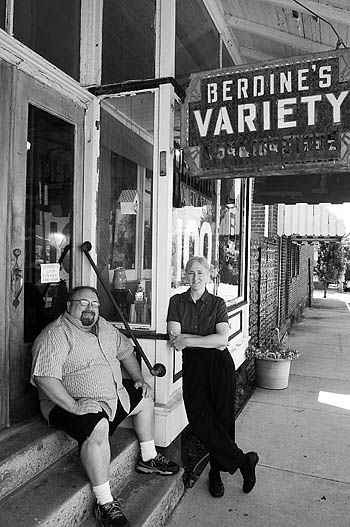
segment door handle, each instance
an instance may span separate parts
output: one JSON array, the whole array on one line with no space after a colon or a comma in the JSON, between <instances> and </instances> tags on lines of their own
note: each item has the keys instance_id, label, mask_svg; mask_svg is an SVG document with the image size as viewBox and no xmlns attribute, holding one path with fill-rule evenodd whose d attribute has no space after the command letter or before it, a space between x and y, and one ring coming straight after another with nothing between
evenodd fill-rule
<instances>
[{"instance_id":1,"label":"door handle","mask_svg":"<svg viewBox=\"0 0 350 527\"><path fill-rule=\"evenodd\" d=\"M19 297L23 289L24 284L23 271L20 267L18 263L18 259L21 254L21 250L18 248L13 249L13 254L15 258L15 262L12 268L11 273L11 287L14 294L13 305L17 310L19 303Z\"/></svg>"}]
</instances>

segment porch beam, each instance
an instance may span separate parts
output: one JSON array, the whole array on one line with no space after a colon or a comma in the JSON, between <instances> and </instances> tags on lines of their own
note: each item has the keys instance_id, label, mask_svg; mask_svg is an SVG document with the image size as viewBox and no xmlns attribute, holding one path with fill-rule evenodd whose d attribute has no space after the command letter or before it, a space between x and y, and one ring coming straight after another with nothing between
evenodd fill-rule
<instances>
[{"instance_id":1,"label":"porch beam","mask_svg":"<svg viewBox=\"0 0 350 527\"><path fill-rule=\"evenodd\" d=\"M257 35L261 37L275 41L312 53L330 51L334 51L334 46L332 46L320 43L307 39L302 38L270 27L233 16L226 16L225 19L228 25L237 30L244 31Z\"/></svg>"},{"instance_id":2,"label":"porch beam","mask_svg":"<svg viewBox=\"0 0 350 527\"><path fill-rule=\"evenodd\" d=\"M302 6L290 0L257 0L262 4L268 4L277 7L300 12L312 16L312 14L308 9L312 10L317 15L324 18L329 21L338 23L344 25L350 26L350 11L344 9L314 1L314 0L301 0Z\"/></svg>"},{"instance_id":3,"label":"porch beam","mask_svg":"<svg viewBox=\"0 0 350 527\"><path fill-rule=\"evenodd\" d=\"M230 30L228 26L221 6L217 0L203 0L203 4L204 4L225 44L228 51L232 59L236 65L243 64L242 56L240 52L238 43L235 37Z\"/></svg>"},{"instance_id":4,"label":"porch beam","mask_svg":"<svg viewBox=\"0 0 350 527\"><path fill-rule=\"evenodd\" d=\"M80 83L84 86L100 85L102 76L102 30L103 8L103 0L81 0L81 25L80 48Z\"/></svg>"}]
</instances>

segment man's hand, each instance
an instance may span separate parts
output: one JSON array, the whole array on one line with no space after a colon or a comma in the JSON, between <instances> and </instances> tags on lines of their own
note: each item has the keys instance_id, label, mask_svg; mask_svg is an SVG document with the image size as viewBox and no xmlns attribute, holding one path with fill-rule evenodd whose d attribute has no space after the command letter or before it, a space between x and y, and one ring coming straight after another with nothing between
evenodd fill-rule
<instances>
[{"instance_id":1,"label":"man's hand","mask_svg":"<svg viewBox=\"0 0 350 527\"><path fill-rule=\"evenodd\" d=\"M97 413L101 411L102 411L102 409L99 402L98 401L86 398L82 398L80 399L75 401L72 411L75 415L82 415L90 413Z\"/></svg>"},{"instance_id":2,"label":"man's hand","mask_svg":"<svg viewBox=\"0 0 350 527\"><path fill-rule=\"evenodd\" d=\"M35 376L35 382L54 403L67 411L77 415L83 415L89 413L97 413L102 410L99 402L89 398L83 398L76 400L69 394L59 379L52 377L47 377Z\"/></svg>"},{"instance_id":3,"label":"man's hand","mask_svg":"<svg viewBox=\"0 0 350 527\"><path fill-rule=\"evenodd\" d=\"M144 398L147 398L152 396L152 390L151 386L147 383L146 383L144 379L139 379L134 381L134 385L135 389L141 388L142 390L142 394Z\"/></svg>"},{"instance_id":4,"label":"man's hand","mask_svg":"<svg viewBox=\"0 0 350 527\"><path fill-rule=\"evenodd\" d=\"M144 398L152 397L152 389L150 385L146 383L141 372L140 366L138 362L134 353L132 353L122 360L121 361L122 366L124 367L134 382L134 386L136 389L141 388L142 390L142 394Z\"/></svg>"}]
</instances>

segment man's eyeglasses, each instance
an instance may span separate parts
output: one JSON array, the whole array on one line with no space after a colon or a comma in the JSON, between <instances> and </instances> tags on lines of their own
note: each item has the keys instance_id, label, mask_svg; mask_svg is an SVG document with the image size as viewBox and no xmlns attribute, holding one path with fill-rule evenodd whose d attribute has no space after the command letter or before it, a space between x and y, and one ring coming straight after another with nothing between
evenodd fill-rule
<instances>
[{"instance_id":1,"label":"man's eyeglasses","mask_svg":"<svg viewBox=\"0 0 350 527\"><path fill-rule=\"evenodd\" d=\"M71 302L77 302L83 307L87 307L98 308L100 307L100 303L97 301L91 301L91 302L86 299L72 299Z\"/></svg>"}]
</instances>

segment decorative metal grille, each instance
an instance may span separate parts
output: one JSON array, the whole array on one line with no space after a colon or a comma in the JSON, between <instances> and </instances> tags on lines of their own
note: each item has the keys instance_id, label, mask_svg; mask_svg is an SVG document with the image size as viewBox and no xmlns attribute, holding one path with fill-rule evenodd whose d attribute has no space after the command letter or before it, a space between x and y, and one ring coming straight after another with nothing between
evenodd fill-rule
<instances>
[{"instance_id":1,"label":"decorative metal grille","mask_svg":"<svg viewBox=\"0 0 350 527\"><path fill-rule=\"evenodd\" d=\"M249 329L252 343L260 344L264 344L269 340L272 330L277 326L278 308L278 246L275 240L262 239L251 242L251 259L250 282L250 302Z\"/></svg>"}]
</instances>

